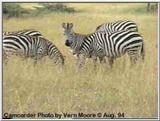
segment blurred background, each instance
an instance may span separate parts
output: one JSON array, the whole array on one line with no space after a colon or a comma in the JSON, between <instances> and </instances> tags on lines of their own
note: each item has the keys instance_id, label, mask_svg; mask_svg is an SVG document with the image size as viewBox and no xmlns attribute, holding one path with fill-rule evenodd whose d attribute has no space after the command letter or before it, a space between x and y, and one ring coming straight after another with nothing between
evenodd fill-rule
<instances>
[{"instance_id":1,"label":"blurred background","mask_svg":"<svg viewBox=\"0 0 160 121\"><path fill-rule=\"evenodd\" d=\"M45 14L45 15L48 14L55 12L63 12L72 13L79 12L104 13L114 14L115 13L130 13L134 14L137 13L142 14L153 13L157 12L158 4L156 3L127 3L130 7L127 6L122 4L123 3L106 3L108 4L102 3L91 3L93 4L87 3L3 3L3 13L4 17L28 17L39 16ZM123 9L119 10L119 8L122 8L123 6Z\"/></svg>"}]
</instances>

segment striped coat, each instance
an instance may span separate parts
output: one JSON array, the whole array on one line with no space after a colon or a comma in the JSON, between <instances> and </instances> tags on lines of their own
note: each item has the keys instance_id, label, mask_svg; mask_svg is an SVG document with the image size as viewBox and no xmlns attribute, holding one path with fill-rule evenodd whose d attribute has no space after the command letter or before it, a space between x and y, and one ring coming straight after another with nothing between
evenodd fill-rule
<instances>
[{"instance_id":1,"label":"striped coat","mask_svg":"<svg viewBox=\"0 0 160 121\"><path fill-rule=\"evenodd\" d=\"M39 60L45 56L49 56L49 58L54 60L55 63L59 63L64 64L64 59L62 54L54 44L48 40L42 37L38 36L33 36L18 34L8 34L3 37L3 51L6 51L4 52L8 54L6 55L17 55L22 56L26 58L31 57L29 58L33 58L35 61Z\"/></svg>"},{"instance_id":2,"label":"striped coat","mask_svg":"<svg viewBox=\"0 0 160 121\"><path fill-rule=\"evenodd\" d=\"M94 60L97 57L101 56L105 56L109 58L111 67L112 67L113 61L113 59L120 57L127 53L129 55L132 64L136 63L140 56L141 56L144 61L144 54L145 56L144 47L144 43L143 39L139 33L134 31L126 30L121 30L123 31L118 31L113 33L109 35L106 33L98 32L94 33L89 36L87 36L81 46L79 53L80 55L84 56L81 61L84 61L86 56L90 55L90 52ZM78 65L81 67L81 65L85 62L81 62L83 63Z\"/></svg>"},{"instance_id":3,"label":"striped coat","mask_svg":"<svg viewBox=\"0 0 160 121\"><path fill-rule=\"evenodd\" d=\"M118 21L106 23L100 25L96 28L96 32L104 32L108 34L111 34L117 31L126 30L130 30L139 32L138 31L138 27L136 23L132 21L124 20L125 21L120 20L122 21Z\"/></svg>"}]
</instances>

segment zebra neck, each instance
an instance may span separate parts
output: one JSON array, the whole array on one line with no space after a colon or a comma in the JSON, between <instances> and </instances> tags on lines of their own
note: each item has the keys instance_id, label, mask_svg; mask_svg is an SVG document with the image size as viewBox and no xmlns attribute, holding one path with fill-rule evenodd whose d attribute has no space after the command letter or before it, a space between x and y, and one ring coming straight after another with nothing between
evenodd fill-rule
<instances>
[{"instance_id":1,"label":"zebra neck","mask_svg":"<svg viewBox=\"0 0 160 121\"><path fill-rule=\"evenodd\" d=\"M48 45L48 50L47 51L49 52L47 52L50 59L54 59L54 60L56 64L59 60L60 61L62 62L59 62L63 64L64 62L64 58L62 54L54 44L48 40L47 39Z\"/></svg>"},{"instance_id":2,"label":"zebra neck","mask_svg":"<svg viewBox=\"0 0 160 121\"><path fill-rule=\"evenodd\" d=\"M75 33L75 43L76 41L75 46L74 52L78 54L79 52L85 37L86 37L86 35L78 34L80 33Z\"/></svg>"}]
</instances>

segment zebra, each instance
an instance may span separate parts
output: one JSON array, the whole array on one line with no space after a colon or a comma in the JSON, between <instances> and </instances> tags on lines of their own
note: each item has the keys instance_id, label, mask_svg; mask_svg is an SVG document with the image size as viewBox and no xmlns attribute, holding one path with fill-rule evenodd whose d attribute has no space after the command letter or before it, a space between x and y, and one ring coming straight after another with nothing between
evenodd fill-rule
<instances>
[{"instance_id":1,"label":"zebra","mask_svg":"<svg viewBox=\"0 0 160 121\"><path fill-rule=\"evenodd\" d=\"M141 56L143 61L144 59L145 54L144 49L144 43L143 39L139 33L135 31L129 30L120 30L122 31L118 31L111 33L113 34L108 34L104 32L98 32L92 33L84 37L83 41L79 48L78 54L80 55L78 65L80 69L85 63L86 56L87 57L91 55L95 62L96 58L97 57L104 57L104 56L108 57L110 66L112 67L114 59L120 57L126 53L130 56L131 63L134 64L136 63L140 55ZM69 33L67 34L68 38L65 43L68 46L73 47L71 46L77 47L74 45L77 45L77 39L73 38L74 37L70 35L73 34L72 26L73 28L73 24L68 24L68 28L71 30L72 30L69 35Z\"/></svg>"},{"instance_id":2,"label":"zebra","mask_svg":"<svg viewBox=\"0 0 160 121\"><path fill-rule=\"evenodd\" d=\"M96 32L104 32L108 34L110 34L114 32L124 30L128 30L137 31L138 33L138 27L136 23L132 21L126 20L120 20L118 21L106 23L100 25L96 28Z\"/></svg>"},{"instance_id":3,"label":"zebra","mask_svg":"<svg viewBox=\"0 0 160 121\"><path fill-rule=\"evenodd\" d=\"M43 37L43 36L39 31L32 29L25 29L23 30L15 31L9 32L7 31L3 32L3 36L5 36L11 34L19 34L33 36L38 36Z\"/></svg>"},{"instance_id":4,"label":"zebra","mask_svg":"<svg viewBox=\"0 0 160 121\"><path fill-rule=\"evenodd\" d=\"M62 27L64 28L64 35L66 35L68 39L66 40L70 41L71 40L72 41L73 39L74 42L70 45L68 45L67 41L66 41L65 45L71 48L72 51L73 49L73 55L77 54L77 58L78 58L77 60L79 60L79 56L78 52L79 54L79 50L83 42L83 40L87 37L85 36L90 36L86 34L87 35L83 34L75 33L72 28L73 26L73 24L71 23L66 23L68 24L62 23ZM100 63L105 62L105 61L104 57L101 57L99 56ZM88 55L88 58L91 58L91 55ZM74 41L75 39L76 41Z\"/></svg>"},{"instance_id":5,"label":"zebra","mask_svg":"<svg viewBox=\"0 0 160 121\"><path fill-rule=\"evenodd\" d=\"M126 30L130 30L139 32L138 31L138 27L136 23L132 21L126 20L121 20L117 21L108 23L105 23L100 25L96 28L96 32L104 32L108 34L111 34L117 31Z\"/></svg>"},{"instance_id":6,"label":"zebra","mask_svg":"<svg viewBox=\"0 0 160 121\"><path fill-rule=\"evenodd\" d=\"M64 63L64 58L62 54L58 49L52 42L48 40L43 37L36 36L32 36L20 34L9 34L4 36L3 37L3 50L5 55L9 56L16 55L21 56L25 58L29 58L29 57L35 60L35 62L36 62L41 59L45 56L49 56L49 58L54 60L54 63L59 63L63 65Z\"/></svg>"},{"instance_id":7,"label":"zebra","mask_svg":"<svg viewBox=\"0 0 160 121\"><path fill-rule=\"evenodd\" d=\"M12 34L19 34L22 35L20 34L24 35L35 36L43 37L43 36L39 31L32 29L23 29L25 30L13 31L4 31L2 35L4 36ZM6 65L8 61L8 56L13 54L14 53L16 56L16 53L15 52L12 53L11 51L10 53L6 52L5 51L3 48L3 59ZM19 55L21 54L17 52L18 56Z\"/></svg>"},{"instance_id":8,"label":"zebra","mask_svg":"<svg viewBox=\"0 0 160 121\"><path fill-rule=\"evenodd\" d=\"M96 32L104 32L108 34L110 34L116 31L125 30L131 30L138 31L138 28L135 22L131 21L115 21L117 22L108 23L99 25L96 29ZM73 25L70 25L73 23L67 23L66 26L64 22L62 25L62 26L64 29L64 33L66 33L67 37L67 38L71 38L72 40L72 37L76 39L77 39L78 42L75 44L77 44L76 46L80 45L79 46L79 47L74 47L76 48L75 50L73 45L73 48L71 45L71 48L73 51L74 56L76 53L78 58L79 58L77 53L78 53L79 48L83 40L84 37L88 35L84 35L76 33L72 30L69 28ZM99 57L100 62L106 62L105 57L101 56L102 57ZM91 57L91 56L92 55L88 56ZM67 34L68 32L68 36Z\"/></svg>"},{"instance_id":9,"label":"zebra","mask_svg":"<svg viewBox=\"0 0 160 121\"><path fill-rule=\"evenodd\" d=\"M19 34L22 35L20 34L24 35L35 36L39 37L37 36L42 37L44 36L38 31L34 29L23 29L25 30L13 31L5 31L3 32L3 36L9 35L12 34ZM5 61L7 61L8 57L7 59L7 55L6 52L3 52L3 57ZM20 54L20 53L19 52L19 54ZM7 63L8 62L6 62L6 63Z\"/></svg>"},{"instance_id":10,"label":"zebra","mask_svg":"<svg viewBox=\"0 0 160 121\"><path fill-rule=\"evenodd\" d=\"M43 35L38 31L34 29L23 29L25 30L13 31L5 31L3 32L3 36L9 35L12 34L19 34L22 35L20 34L24 35L35 36L43 37ZM3 52L3 56L4 60L7 60L7 56L6 52ZM19 54L20 54L20 53L19 52Z\"/></svg>"}]
</instances>

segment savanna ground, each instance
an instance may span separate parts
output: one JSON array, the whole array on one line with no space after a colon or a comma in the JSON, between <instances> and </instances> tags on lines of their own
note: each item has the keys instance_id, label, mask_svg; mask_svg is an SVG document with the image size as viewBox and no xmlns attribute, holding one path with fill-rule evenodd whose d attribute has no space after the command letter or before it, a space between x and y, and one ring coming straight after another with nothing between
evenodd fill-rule
<instances>
[{"instance_id":1,"label":"savanna ground","mask_svg":"<svg viewBox=\"0 0 160 121\"><path fill-rule=\"evenodd\" d=\"M156 118L158 110L157 107L158 103L157 82L158 75L157 71L158 65L157 56L158 52L157 43L157 30L158 24L156 12L151 13L145 12L146 3L122 3L97 3L93 4L85 3L69 3L68 5L82 11L77 13L52 13L41 16L22 18L17 18L3 19L3 30L8 31L13 31L33 28L40 31L43 35L54 43L66 57L65 60L65 66L61 71L58 66L55 66L51 61L47 59L42 63L34 67L32 60L23 61L18 58L13 58L3 70L3 112L12 113L36 113L40 112L51 113L57 112L58 113L66 112L71 113L77 113L81 112L86 113L93 113L104 112L117 114L119 112L124 113L126 118ZM112 70L109 68L108 64L98 64L97 70L94 70L92 61L88 60L84 69L84 70L79 73L76 72L76 59L65 45L64 43L66 38L63 34L63 30L61 24L64 22L74 22L74 31L81 33L91 33L95 31L96 26L106 22L115 21L118 20L132 20L136 22L139 28L139 33L143 36L145 43L145 50L146 54L144 63L140 62L134 67L131 68L129 59L127 55L117 59Z\"/></svg>"}]
</instances>

